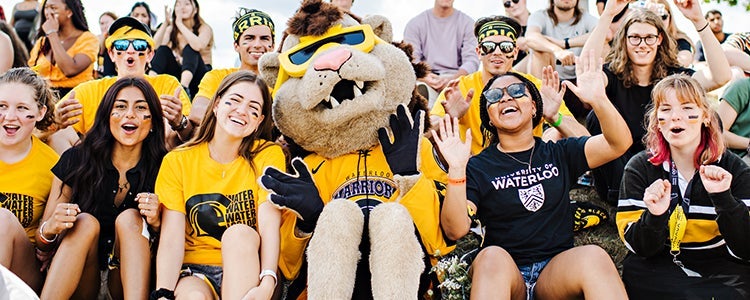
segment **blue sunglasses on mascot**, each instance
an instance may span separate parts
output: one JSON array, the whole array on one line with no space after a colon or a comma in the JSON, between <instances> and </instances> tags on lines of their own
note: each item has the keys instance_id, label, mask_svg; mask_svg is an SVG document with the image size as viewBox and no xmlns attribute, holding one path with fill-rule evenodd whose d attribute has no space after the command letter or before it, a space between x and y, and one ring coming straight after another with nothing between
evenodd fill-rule
<instances>
[{"instance_id":1,"label":"blue sunglasses on mascot","mask_svg":"<svg viewBox=\"0 0 750 300\"><path fill-rule=\"evenodd\" d=\"M314 56L332 47L340 45L347 45L366 53L370 52L377 43L383 42L374 33L369 25L361 25L349 27L343 27L339 25L331 28L321 36L302 37L299 44L279 55L280 67L288 76L295 77L302 77L307 69Z\"/></svg>"},{"instance_id":2,"label":"blue sunglasses on mascot","mask_svg":"<svg viewBox=\"0 0 750 300\"><path fill-rule=\"evenodd\" d=\"M112 48L117 51L126 51L132 43L134 51L146 51L149 47L148 41L141 39L135 39L131 40L125 39L120 39L116 40L112 43Z\"/></svg>"},{"instance_id":3,"label":"blue sunglasses on mascot","mask_svg":"<svg viewBox=\"0 0 750 300\"><path fill-rule=\"evenodd\" d=\"M526 87L524 83L519 82L511 84L504 88L493 88L483 92L482 95L486 98L488 107L493 104L498 103L503 97L506 94L515 99L517 99L526 96Z\"/></svg>"}]
</instances>

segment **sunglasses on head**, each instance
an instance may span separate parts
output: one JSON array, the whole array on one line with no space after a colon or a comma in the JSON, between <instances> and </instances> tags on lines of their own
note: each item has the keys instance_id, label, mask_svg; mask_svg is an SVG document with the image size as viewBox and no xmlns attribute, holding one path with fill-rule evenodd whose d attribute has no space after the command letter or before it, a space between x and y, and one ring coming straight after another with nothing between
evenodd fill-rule
<instances>
[{"instance_id":1,"label":"sunglasses on head","mask_svg":"<svg viewBox=\"0 0 750 300\"><path fill-rule=\"evenodd\" d=\"M503 41L498 43L490 41L484 41L479 44L481 53L484 55L488 55L494 52L498 47L504 54L509 54L513 52L515 48L515 43L511 41Z\"/></svg>"},{"instance_id":2,"label":"sunglasses on head","mask_svg":"<svg viewBox=\"0 0 750 300\"><path fill-rule=\"evenodd\" d=\"M500 101L506 93L512 98L517 99L526 96L526 85L521 82L511 84L504 88L493 88L483 92L483 94L487 101L487 107Z\"/></svg>"},{"instance_id":3,"label":"sunglasses on head","mask_svg":"<svg viewBox=\"0 0 750 300\"><path fill-rule=\"evenodd\" d=\"M509 0L510 1L505 1L504 3L504 7L509 8L511 5L511 1ZM513 5L514 4L518 4L520 0L512 0Z\"/></svg>"},{"instance_id":4,"label":"sunglasses on head","mask_svg":"<svg viewBox=\"0 0 750 300\"><path fill-rule=\"evenodd\" d=\"M132 43L134 51L146 51L149 47L148 42L142 39L135 39L131 40L125 39L121 39L119 40L115 40L112 44L113 49L119 51L126 51Z\"/></svg>"}]
</instances>

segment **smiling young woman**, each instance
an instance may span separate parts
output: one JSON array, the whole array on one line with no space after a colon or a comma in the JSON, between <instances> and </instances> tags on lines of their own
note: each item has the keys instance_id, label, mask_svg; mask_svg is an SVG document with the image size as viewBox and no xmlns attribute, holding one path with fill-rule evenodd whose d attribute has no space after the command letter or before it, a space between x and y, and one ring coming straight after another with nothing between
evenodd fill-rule
<instances>
[{"instance_id":1,"label":"smiling young woman","mask_svg":"<svg viewBox=\"0 0 750 300\"><path fill-rule=\"evenodd\" d=\"M157 290L151 293L153 299L185 296L186 294L201 295L206 299L241 299L245 297L269 300L277 284L276 273L280 248L279 233L281 214L279 209L267 200L268 194L256 181L266 167L285 168L285 157L280 147L272 142L271 96L265 83L251 71L238 71L227 76L221 83L193 139L167 155L157 178L157 192L166 209L163 215L163 229L157 257Z\"/></svg>"},{"instance_id":2,"label":"smiling young woman","mask_svg":"<svg viewBox=\"0 0 750 300\"><path fill-rule=\"evenodd\" d=\"M46 226L39 231L38 238L48 243L40 249L48 252L56 249L56 254L43 263L49 265L48 275L40 298L56 297L94 299L100 287L99 270L108 270L110 292L114 298L146 298L150 281L151 245L161 226L159 198L153 193L157 173L166 150L164 135L165 128L160 100L149 83L143 79L129 77L118 80L107 91L98 108L93 127L79 144L63 153L58 163L51 169L55 175L43 219Z\"/></svg>"},{"instance_id":3,"label":"smiling young woman","mask_svg":"<svg viewBox=\"0 0 750 300\"><path fill-rule=\"evenodd\" d=\"M32 135L34 128L45 129L52 121L52 112L55 99L45 80L26 67L7 70L0 78L0 233L0 264L9 269L37 292L41 289L44 277L38 268L42 265L35 257L35 237L50 189L53 176L49 169L58 161L58 155L44 143Z\"/></svg>"}]
</instances>

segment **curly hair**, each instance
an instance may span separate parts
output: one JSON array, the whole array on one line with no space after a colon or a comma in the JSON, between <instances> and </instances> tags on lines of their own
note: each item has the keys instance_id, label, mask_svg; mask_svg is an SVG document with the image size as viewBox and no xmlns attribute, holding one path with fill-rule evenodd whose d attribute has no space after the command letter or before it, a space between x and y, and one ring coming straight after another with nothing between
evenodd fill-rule
<instances>
[{"instance_id":1,"label":"curly hair","mask_svg":"<svg viewBox=\"0 0 750 300\"><path fill-rule=\"evenodd\" d=\"M487 100L484 94L493 84L495 80L508 76L513 77L521 81L525 85L530 97L535 105L537 113L532 119L532 127L537 126L542 121L543 103L541 94L533 82L518 73L512 72L493 76L484 87L480 95L480 99L479 103L480 107L480 115L481 127L483 138L482 145L483 147L499 141L498 137L496 133L496 128L492 125L487 108Z\"/></svg>"},{"instance_id":2,"label":"curly hair","mask_svg":"<svg viewBox=\"0 0 750 300\"><path fill-rule=\"evenodd\" d=\"M0 84L15 83L27 85L35 92L33 97L36 101L39 109L46 107L47 111L41 121L36 122L35 128L43 131L45 130L54 123L54 115L55 103L57 102L56 93L51 91L45 78L41 77L35 72L28 68L12 68L0 76Z\"/></svg>"},{"instance_id":3,"label":"curly hair","mask_svg":"<svg viewBox=\"0 0 750 300\"><path fill-rule=\"evenodd\" d=\"M697 105L708 122L701 125L701 140L694 154L694 165L697 169L701 165L712 163L717 161L726 148L723 141L720 119L708 100L703 89L698 81L691 77L683 74L674 74L663 79L653 88L651 97L653 101L648 110L645 121L647 132L642 140L650 152L649 162L657 166L670 159L670 151L668 143L660 131L657 115L659 106L666 101L668 92L673 91L677 99L683 103L693 103Z\"/></svg>"},{"instance_id":4,"label":"curly hair","mask_svg":"<svg viewBox=\"0 0 750 300\"><path fill-rule=\"evenodd\" d=\"M627 39L627 32L631 25L638 23L651 25L657 29L657 34L662 38L662 42L658 46L655 59L652 64L653 68L650 82L653 83L667 76L669 68L676 68L680 66L677 60L677 47L674 38L666 32L661 19L652 11L645 9L635 9L630 12L617 32L612 42L612 47L606 58L606 62L608 62L610 71L616 75L618 79L622 81L624 86L629 88L638 82L633 70L633 65L627 51L628 42Z\"/></svg>"}]
</instances>

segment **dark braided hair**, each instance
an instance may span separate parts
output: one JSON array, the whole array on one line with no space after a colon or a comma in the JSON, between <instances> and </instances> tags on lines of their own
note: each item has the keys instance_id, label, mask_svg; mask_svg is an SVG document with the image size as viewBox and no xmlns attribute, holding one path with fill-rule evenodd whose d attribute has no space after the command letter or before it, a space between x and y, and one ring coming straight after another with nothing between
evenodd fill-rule
<instances>
[{"instance_id":1,"label":"dark braided hair","mask_svg":"<svg viewBox=\"0 0 750 300\"><path fill-rule=\"evenodd\" d=\"M84 8L80 0L62 0L65 4L67 8L72 12L72 16L71 20L75 28L82 31L89 31L89 30L84 11ZM45 23L47 19L45 14L45 10L46 0L43 4L42 9L40 13L40 25L39 29L37 33L37 39L41 37L45 37L46 33L41 25ZM51 49L48 39L45 38L40 48L40 53L44 55L48 54Z\"/></svg>"},{"instance_id":2,"label":"dark braided hair","mask_svg":"<svg viewBox=\"0 0 750 300\"><path fill-rule=\"evenodd\" d=\"M481 94L479 103L480 107L480 113L481 127L483 138L482 145L483 147L499 141L498 137L496 133L496 129L492 124L487 109L487 100L484 94L484 92L488 90L497 79L508 76L514 77L521 81L526 87L532 101L534 101L537 112L532 121L532 127L536 126L541 122L543 114L543 103L541 94L534 83L520 74L513 72L509 72L507 73L493 76L484 87Z\"/></svg>"}]
</instances>

